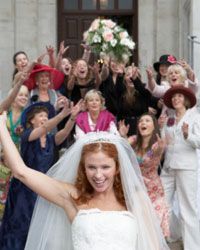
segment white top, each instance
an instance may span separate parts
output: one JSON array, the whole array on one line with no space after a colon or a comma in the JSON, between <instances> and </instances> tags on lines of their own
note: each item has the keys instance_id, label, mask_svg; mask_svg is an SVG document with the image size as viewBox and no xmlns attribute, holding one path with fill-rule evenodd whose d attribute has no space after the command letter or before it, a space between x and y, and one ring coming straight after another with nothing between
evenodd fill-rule
<instances>
[{"instance_id":1,"label":"white top","mask_svg":"<svg viewBox=\"0 0 200 250\"><path fill-rule=\"evenodd\" d=\"M74 250L136 250L136 246L138 233L137 223L136 219L132 213L128 211L104 211L97 209L91 209L87 210L80 210L72 223L72 238Z\"/></svg>"},{"instance_id":2,"label":"white top","mask_svg":"<svg viewBox=\"0 0 200 250\"><path fill-rule=\"evenodd\" d=\"M162 137L166 139L167 143L165 154L164 168L180 169L197 170L198 164L197 159L196 148L200 149L200 114L194 109L188 109L177 125L175 122L176 116L172 117L174 125L170 126L166 124L161 131ZM184 139L182 130L183 123L188 124L189 128L188 135L187 139Z\"/></svg>"}]
</instances>

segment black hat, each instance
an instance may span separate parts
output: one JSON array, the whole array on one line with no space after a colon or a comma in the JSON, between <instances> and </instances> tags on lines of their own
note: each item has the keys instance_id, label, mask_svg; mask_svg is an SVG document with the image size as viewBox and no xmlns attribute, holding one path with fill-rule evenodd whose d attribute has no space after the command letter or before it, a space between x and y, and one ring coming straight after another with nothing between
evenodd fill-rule
<instances>
[{"instance_id":1,"label":"black hat","mask_svg":"<svg viewBox=\"0 0 200 250\"><path fill-rule=\"evenodd\" d=\"M158 62L156 62L153 64L155 71L159 72L159 66L162 64L170 65L176 63L177 60L176 59L173 55L171 55L165 54L167 55L163 55L160 57Z\"/></svg>"},{"instance_id":2,"label":"black hat","mask_svg":"<svg viewBox=\"0 0 200 250\"><path fill-rule=\"evenodd\" d=\"M38 102L34 103L29 106L22 112L21 120L21 124L26 130L27 126L27 115L36 107L43 107L47 108L48 112L48 117L49 119L54 117L55 115L55 109L53 105L48 102Z\"/></svg>"}]
</instances>

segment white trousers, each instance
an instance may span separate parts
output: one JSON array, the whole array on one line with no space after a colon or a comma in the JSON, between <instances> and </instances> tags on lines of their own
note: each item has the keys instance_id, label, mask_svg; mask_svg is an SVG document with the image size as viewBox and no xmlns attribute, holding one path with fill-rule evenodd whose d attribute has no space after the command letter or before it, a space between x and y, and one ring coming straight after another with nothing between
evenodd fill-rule
<instances>
[{"instance_id":1,"label":"white trousers","mask_svg":"<svg viewBox=\"0 0 200 250\"><path fill-rule=\"evenodd\" d=\"M170 225L171 233L171 237L173 238L177 237L179 226L180 225L182 240L183 238L184 250L200 250L200 226L198 216L197 196L198 184L198 178L197 171L186 170L166 169L168 170L163 169L161 174L161 178L165 192L166 200L169 206ZM173 206L175 191L177 196L178 204L180 211L180 216L179 220L176 219L173 210ZM177 235L173 235L176 233Z\"/></svg>"}]
</instances>

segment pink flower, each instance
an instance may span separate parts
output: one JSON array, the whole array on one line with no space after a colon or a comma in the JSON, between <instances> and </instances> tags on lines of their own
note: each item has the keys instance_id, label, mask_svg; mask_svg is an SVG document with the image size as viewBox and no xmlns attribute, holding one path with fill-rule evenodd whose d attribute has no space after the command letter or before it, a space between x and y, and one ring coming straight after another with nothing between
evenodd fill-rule
<instances>
[{"instance_id":1,"label":"pink flower","mask_svg":"<svg viewBox=\"0 0 200 250\"><path fill-rule=\"evenodd\" d=\"M172 63L176 63L176 60L174 56L173 55L169 55L167 59L168 62Z\"/></svg>"},{"instance_id":2,"label":"pink flower","mask_svg":"<svg viewBox=\"0 0 200 250\"><path fill-rule=\"evenodd\" d=\"M95 19L92 23L90 27L90 30L94 31L98 29L99 28L99 24L100 20L99 19Z\"/></svg>"},{"instance_id":3,"label":"pink flower","mask_svg":"<svg viewBox=\"0 0 200 250\"><path fill-rule=\"evenodd\" d=\"M112 29L116 24L117 23L115 23L111 20L102 20L102 24L103 22L107 27Z\"/></svg>"},{"instance_id":4,"label":"pink flower","mask_svg":"<svg viewBox=\"0 0 200 250\"><path fill-rule=\"evenodd\" d=\"M109 31L105 31L103 34L103 37L106 42L107 42L111 41L114 37L113 38L113 33Z\"/></svg>"},{"instance_id":5,"label":"pink flower","mask_svg":"<svg viewBox=\"0 0 200 250\"><path fill-rule=\"evenodd\" d=\"M173 117L169 117L167 121L167 126L170 127L174 125L175 123L175 118Z\"/></svg>"},{"instance_id":6,"label":"pink flower","mask_svg":"<svg viewBox=\"0 0 200 250\"><path fill-rule=\"evenodd\" d=\"M120 31L119 35L121 39L128 37L128 33L125 31L121 32Z\"/></svg>"},{"instance_id":7,"label":"pink flower","mask_svg":"<svg viewBox=\"0 0 200 250\"><path fill-rule=\"evenodd\" d=\"M15 129L15 134L19 136L21 136L21 135L23 131L23 127L20 125L18 125Z\"/></svg>"}]
</instances>

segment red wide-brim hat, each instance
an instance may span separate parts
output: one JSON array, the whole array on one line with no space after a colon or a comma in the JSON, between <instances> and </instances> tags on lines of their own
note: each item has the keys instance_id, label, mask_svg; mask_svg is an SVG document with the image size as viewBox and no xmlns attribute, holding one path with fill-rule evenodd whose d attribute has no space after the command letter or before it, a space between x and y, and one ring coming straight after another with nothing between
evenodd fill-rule
<instances>
[{"instance_id":1,"label":"red wide-brim hat","mask_svg":"<svg viewBox=\"0 0 200 250\"><path fill-rule=\"evenodd\" d=\"M49 65L40 64L36 64L31 72L29 78L23 83L29 88L27 89L31 90L35 88L36 88L36 77L37 73L42 72L50 72L51 78L51 83L52 88L56 90L59 89L64 81L64 76L65 76L62 72L58 70L48 66Z\"/></svg>"},{"instance_id":2,"label":"red wide-brim hat","mask_svg":"<svg viewBox=\"0 0 200 250\"><path fill-rule=\"evenodd\" d=\"M174 109L174 107L172 105L172 98L174 94L178 93L182 94L189 99L191 107L195 106L196 102L196 98L194 93L191 90L191 89L181 86L174 86L167 90L163 97L164 103L168 108L170 108Z\"/></svg>"}]
</instances>

